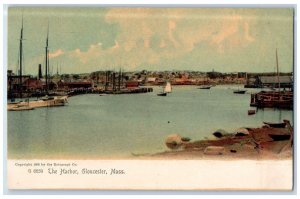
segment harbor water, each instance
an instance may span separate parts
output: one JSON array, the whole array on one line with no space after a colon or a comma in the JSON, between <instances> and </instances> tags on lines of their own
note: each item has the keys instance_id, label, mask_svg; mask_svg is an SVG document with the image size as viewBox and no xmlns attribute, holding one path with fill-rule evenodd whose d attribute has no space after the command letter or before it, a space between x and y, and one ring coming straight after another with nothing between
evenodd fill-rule
<instances>
[{"instance_id":1,"label":"harbor water","mask_svg":"<svg viewBox=\"0 0 300 199\"><path fill-rule=\"evenodd\" d=\"M247 89L247 94L234 94L232 90L239 89L237 85L214 86L210 89L200 89L196 86L173 86L173 92L164 97L155 95L163 89L154 86L154 92L141 94L132 94L100 96L96 94L81 95L70 97L68 105L62 107L40 108L29 111L9 111L7 117L8 158L35 159L86 159L129 158L136 155L151 154L168 150L164 143L165 138L171 134L177 134L197 140L211 137L212 133L219 129L232 132L241 127L262 127L263 121L272 122L280 122L284 119L290 120L293 124L293 111L289 110L267 109L259 109L255 115L248 115L248 110L254 108L249 106L251 93L261 91L256 89Z\"/></svg>"}]
</instances>

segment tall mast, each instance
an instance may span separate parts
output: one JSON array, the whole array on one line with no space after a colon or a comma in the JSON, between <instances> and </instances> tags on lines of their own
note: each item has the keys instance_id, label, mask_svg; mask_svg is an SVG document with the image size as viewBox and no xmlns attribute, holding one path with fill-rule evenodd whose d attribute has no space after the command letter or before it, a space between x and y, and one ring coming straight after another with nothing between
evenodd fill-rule
<instances>
[{"instance_id":1,"label":"tall mast","mask_svg":"<svg viewBox=\"0 0 300 199\"><path fill-rule=\"evenodd\" d=\"M114 92L116 87L114 86L116 86L115 83L116 83L115 80L115 72L113 72L112 75L113 86L113 90Z\"/></svg>"},{"instance_id":2,"label":"tall mast","mask_svg":"<svg viewBox=\"0 0 300 199\"><path fill-rule=\"evenodd\" d=\"M276 50L276 58L277 72L277 78L278 82L279 94L280 92L280 84L279 71L278 60L277 47Z\"/></svg>"},{"instance_id":3,"label":"tall mast","mask_svg":"<svg viewBox=\"0 0 300 199\"><path fill-rule=\"evenodd\" d=\"M121 71L121 84L123 87L123 71Z\"/></svg>"},{"instance_id":4,"label":"tall mast","mask_svg":"<svg viewBox=\"0 0 300 199\"><path fill-rule=\"evenodd\" d=\"M118 89L120 92L121 88L120 90L121 86L121 68L119 69L118 80Z\"/></svg>"},{"instance_id":5,"label":"tall mast","mask_svg":"<svg viewBox=\"0 0 300 199\"><path fill-rule=\"evenodd\" d=\"M48 81L49 65L49 55L48 51L49 52L48 48L48 44L49 30L49 20L48 23L47 36L46 40L45 55L45 65L46 69L45 67L46 75L46 90L48 93Z\"/></svg>"},{"instance_id":6,"label":"tall mast","mask_svg":"<svg viewBox=\"0 0 300 199\"><path fill-rule=\"evenodd\" d=\"M22 43L23 39L23 13L22 16L22 24L20 36L19 53L20 51L19 56L19 84L20 98L22 98L22 93L23 87L22 83L23 85L22 78L22 74L23 58L23 47Z\"/></svg>"},{"instance_id":7,"label":"tall mast","mask_svg":"<svg viewBox=\"0 0 300 199\"><path fill-rule=\"evenodd\" d=\"M57 69L56 74L58 77L59 72L58 71L58 61L57 64Z\"/></svg>"}]
</instances>

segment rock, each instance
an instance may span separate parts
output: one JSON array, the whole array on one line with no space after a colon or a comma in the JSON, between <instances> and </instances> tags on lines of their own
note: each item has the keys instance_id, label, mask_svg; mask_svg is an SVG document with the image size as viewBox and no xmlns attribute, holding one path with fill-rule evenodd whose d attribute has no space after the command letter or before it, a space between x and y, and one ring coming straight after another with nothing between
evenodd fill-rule
<instances>
[{"instance_id":1,"label":"rock","mask_svg":"<svg viewBox=\"0 0 300 199\"><path fill-rule=\"evenodd\" d=\"M204 153L204 154L209 155L220 155L224 154L225 150L225 148L220 146L209 146L205 148Z\"/></svg>"},{"instance_id":2,"label":"rock","mask_svg":"<svg viewBox=\"0 0 300 199\"><path fill-rule=\"evenodd\" d=\"M182 137L180 135L176 134L171 134L173 135L170 135L166 138L165 143L168 148L173 149L178 149L182 144Z\"/></svg>"},{"instance_id":3,"label":"rock","mask_svg":"<svg viewBox=\"0 0 300 199\"><path fill-rule=\"evenodd\" d=\"M245 128L241 128L237 130L236 131L235 136L244 136L249 135L249 131Z\"/></svg>"},{"instance_id":4,"label":"rock","mask_svg":"<svg viewBox=\"0 0 300 199\"><path fill-rule=\"evenodd\" d=\"M216 131L213 133L214 136L218 138L222 138L224 135L229 134L224 130L220 129Z\"/></svg>"}]
</instances>

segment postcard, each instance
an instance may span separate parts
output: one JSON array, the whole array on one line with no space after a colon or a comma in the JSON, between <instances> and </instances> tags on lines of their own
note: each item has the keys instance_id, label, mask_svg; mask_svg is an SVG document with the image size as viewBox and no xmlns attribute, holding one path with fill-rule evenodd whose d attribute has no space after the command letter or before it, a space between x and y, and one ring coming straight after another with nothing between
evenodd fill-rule
<instances>
[{"instance_id":1,"label":"postcard","mask_svg":"<svg viewBox=\"0 0 300 199\"><path fill-rule=\"evenodd\" d=\"M269 190L293 191L293 155L294 57L294 7L239 8L171 7L124 7L18 6L12 5L8 7L7 28L7 131L7 183L10 190L30 189L35 190L194 190Z\"/></svg>"}]
</instances>

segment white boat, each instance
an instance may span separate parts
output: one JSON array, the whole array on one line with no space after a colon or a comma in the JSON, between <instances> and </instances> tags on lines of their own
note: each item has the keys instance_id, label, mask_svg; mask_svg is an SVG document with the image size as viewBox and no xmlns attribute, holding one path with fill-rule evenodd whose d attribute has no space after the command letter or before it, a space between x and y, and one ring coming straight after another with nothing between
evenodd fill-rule
<instances>
[{"instance_id":1,"label":"white boat","mask_svg":"<svg viewBox=\"0 0 300 199\"><path fill-rule=\"evenodd\" d=\"M160 96L167 96L167 93L171 93L172 91L172 87L170 82L167 82L164 88L162 89L164 90L156 95Z\"/></svg>"}]
</instances>

